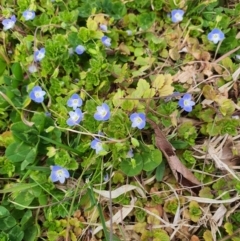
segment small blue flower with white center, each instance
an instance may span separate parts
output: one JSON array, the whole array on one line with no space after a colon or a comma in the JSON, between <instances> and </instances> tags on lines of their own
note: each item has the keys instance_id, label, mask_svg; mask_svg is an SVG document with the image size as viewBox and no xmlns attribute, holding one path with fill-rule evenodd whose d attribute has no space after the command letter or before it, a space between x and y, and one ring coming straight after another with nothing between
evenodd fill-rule
<instances>
[{"instance_id":1,"label":"small blue flower with white center","mask_svg":"<svg viewBox=\"0 0 240 241\"><path fill-rule=\"evenodd\" d=\"M82 100L78 94L73 94L67 102L67 106L70 107L74 108L72 109L74 110L78 109L77 108L82 106Z\"/></svg>"},{"instance_id":2,"label":"small blue flower with white center","mask_svg":"<svg viewBox=\"0 0 240 241\"><path fill-rule=\"evenodd\" d=\"M94 113L94 118L99 121L105 121L109 119L110 117L110 110L109 106L105 103L101 104L103 105L97 107L97 110L95 114Z\"/></svg>"},{"instance_id":3,"label":"small blue flower with white center","mask_svg":"<svg viewBox=\"0 0 240 241\"><path fill-rule=\"evenodd\" d=\"M75 111L70 111L69 114L70 118L67 121L67 125L69 126L73 126L79 124L83 118L83 114L81 110L78 108L77 107Z\"/></svg>"},{"instance_id":4,"label":"small blue flower with white center","mask_svg":"<svg viewBox=\"0 0 240 241\"><path fill-rule=\"evenodd\" d=\"M81 45L79 45L75 48L75 52L79 55L82 55L85 51L85 47Z\"/></svg>"},{"instance_id":5,"label":"small blue flower with white center","mask_svg":"<svg viewBox=\"0 0 240 241\"><path fill-rule=\"evenodd\" d=\"M31 73L33 73L37 72L37 66L33 64L28 67L28 71Z\"/></svg>"},{"instance_id":6,"label":"small blue flower with white center","mask_svg":"<svg viewBox=\"0 0 240 241\"><path fill-rule=\"evenodd\" d=\"M208 40L214 42L212 43L216 44L220 41L222 41L225 37L224 33L219 29L215 28L208 34Z\"/></svg>"},{"instance_id":7,"label":"small blue flower with white center","mask_svg":"<svg viewBox=\"0 0 240 241\"><path fill-rule=\"evenodd\" d=\"M29 95L31 99L32 100L38 103L42 103L44 100L44 95L46 94L45 90L44 92L40 86L35 86L31 91Z\"/></svg>"},{"instance_id":8,"label":"small blue flower with white center","mask_svg":"<svg viewBox=\"0 0 240 241\"><path fill-rule=\"evenodd\" d=\"M139 129L143 129L145 127L146 123L146 117L144 113L133 113L132 115L131 113L130 119L132 123L132 127L137 127Z\"/></svg>"},{"instance_id":9,"label":"small blue flower with white center","mask_svg":"<svg viewBox=\"0 0 240 241\"><path fill-rule=\"evenodd\" d=\"M103 32L107 32L108 28L107 29L107 25L103 24L100 24L99 28L100 26L100 28Z\"/></svg>"},{"instance_id":10,"label":"small blue flower with white center","mask_svg":"<svg viewBox=\"0 0 240 241\"><path fill-rule=\"evenodd\" d=\"M67 169L63 168L60 166L54 165L56 166L51 166L51 171L50 178L52 182L56 182L58 181L62 184L66 181L64 180L70 177L69 173Z\"/></svg>"},{"instance_id":11,"label":"small blue flower with white center","mask_svg":"<svg viewBox=\"0 0 240 241\"><path fill-rule=\"evenodd\" d=\"M134 156L132 148L130 148L130 149L127 153L126 158L132 158Z\"/></svg>"},{"instance_id":12,"label":"small blue flower with white center","mask_svg":"<svg viewBox=\"0 0 240 241\"><path fill-rule=\"evenodd\" d=\"M94 139L91 143L91 148L95 150L96 151L96 155L97 154L102 151L104 150L103 145L103 144L100 140L96 138L97 139Z\"/></svg>"},{"instance_id":13,"label":"small blue flower with white center","mask_svg":"<svg viewBox=\"0 0 240 241\"><path fill-rule=\"evenodd\" d=\"M30 10L25 10L22 15L23 15L23 16L26 21L31 20L33 20L35 17L35 12Z\"/></svg>"},{"instance_id":14,"label":"small blue flower with white center","mask_svg":"<svg viewBox=\"0 0 240 241\"><path fill-rule=\"evenodd\" d=\"M188 112L191 112L192 110L192 108L195 104L195 102L190 99L192 98L191 94L187 93L179 100L178 104L182 109Z\"/></svg>"},{"instance_id":15,"label":"small blue flower with white center","mask_svg":"<svg viewBox=\"0 0 240 241\"><path fill-rule=\"evenodd\" d=\"M105 36L104 35L101 39L102 43L107 47L110 47L111 45L111 39L109 37Z\"/></svg>"},{"instance_id":16,"label":"small blue flower with white center","mask_svg":"<svg viewBox=\"0 0 240 241\"><path fill-rule=\"evenodd\" d=\"M10 17L12 18L6 19L5 18L2 22L3 26L4 26L3 28L4 32L6 30L12 29L13 28L15 24L17 19L16 18L14 14L13 16Z\"/></svg>"},{"instance_id":17,"label":"small blue flower with white center","mask_svg":"<svg viewBox=\"0 0 240 241\"><path fill-rule=\"evenodd\" d=\"M45 56L45 48L41 48L40 50L36 50L34 53L34 61L37 62L41 61Z\"/></svg>"},{"instance_id":18,"label":"small blue flower with white center","mask_svg":"<svg viewBox=\"0 0 240 241\"><path fill-rule=\"evenodd\" d=\"M182 21L183 19L184 14L185 12L183 10L179 9L174 9L176 10L172 10L171 13L171 18L172 22L176 23Z\"/></svg>"}]
</instances>

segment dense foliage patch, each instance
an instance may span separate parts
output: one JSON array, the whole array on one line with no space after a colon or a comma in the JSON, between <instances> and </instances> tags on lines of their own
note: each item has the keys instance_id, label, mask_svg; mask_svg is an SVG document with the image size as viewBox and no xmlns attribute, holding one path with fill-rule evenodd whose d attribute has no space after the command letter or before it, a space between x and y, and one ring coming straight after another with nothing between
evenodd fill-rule
<instances>
[{"instance_id":1,"label":"dense foliage patch","mask_svg":"<svg viewBox=\"0 0 240 241\"><path fill-rule=\"evenodd\" d=\"M1 3L0 62L0 144L1 148L0 167L1 202L0 209L0 241L69 240L99 240L116 241L120 240L165 241L170 240L197 241L226 240L239 241L240 212L239 207L240 178L237 171L240 161L240 113L239 83L240 67L240 3L227 4L219 0L140 0L136 1L104 0L74 0L70 1L54 0L8 0Z\"/></svg>"}]
</instances>

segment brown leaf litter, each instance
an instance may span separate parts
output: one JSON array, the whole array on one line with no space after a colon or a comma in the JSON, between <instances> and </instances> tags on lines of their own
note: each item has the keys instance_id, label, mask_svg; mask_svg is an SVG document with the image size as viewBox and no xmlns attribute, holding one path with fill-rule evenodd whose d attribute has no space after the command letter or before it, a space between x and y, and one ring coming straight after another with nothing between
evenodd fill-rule
<instances>
[{"instance_id":1,"label":"brown leaf litter","mask_svg":"<svg viewBox=\"0 0 240 241\"><path fill-rule=\"evenodd\" d=\"M176 155L173 147L168 141L158 126L155 122L149 119L147 119L147 121L151 126L153 129L155 133L156 145L163 153L166 158L174 176L179 183L184 186L187 187L191 188L197 195L200 190L200 186L201 184L189 169L188 169L184 166Z\"/></svg>"}]
</instances>

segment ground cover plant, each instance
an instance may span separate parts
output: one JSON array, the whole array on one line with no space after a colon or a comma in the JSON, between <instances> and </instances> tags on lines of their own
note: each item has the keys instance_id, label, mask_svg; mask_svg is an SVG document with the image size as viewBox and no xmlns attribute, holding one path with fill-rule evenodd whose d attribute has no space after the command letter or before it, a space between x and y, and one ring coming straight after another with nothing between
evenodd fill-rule
<instances>
[{"instance_id":1,"label":"ground cover plant","mask_svg":"<svg viewBox=\"0 0 240 241\"><path fill-rule=\"evenodd\" d=\"M240 240L240 211L239 206L240 178L238 171L240 160L240 100L239 96L240 54L240 3L236 1L200 0L140 0L136 1L104 0L73 0L69 1L55 0L3 0L1 4L0 61L0 144L1 148L0 167L0 241L32 241L36 240L65 241L85 240L98 241L140 240L145 241L185 241Z\"/></svg>"}]
</instances>

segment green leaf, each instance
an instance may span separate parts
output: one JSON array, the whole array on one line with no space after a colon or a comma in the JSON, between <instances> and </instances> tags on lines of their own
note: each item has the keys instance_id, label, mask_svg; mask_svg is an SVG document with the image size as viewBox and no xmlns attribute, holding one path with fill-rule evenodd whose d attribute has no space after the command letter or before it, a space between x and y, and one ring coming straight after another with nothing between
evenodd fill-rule
<instances>
[{"instance_id":1,"label":"green leaf","mask_svg":"<svg viewBox=\"0 0 240 241\"><path fill-rule=\"evenodd\" d=\"M32 146L27 145L22 142L14 142L7 147L6 152L6 156L10 161L15 162L22 162L26 160L28 164L29 163L33 163L35 159L37 153L37 149L32 147Z\"/></svg>"},{"instance_id":2,"label":"green leaf","mask_svg":"<svg viewBox=\"0 0 240 241\"><path fill-rule=\"evenodd\" d=\"M16 226L12 228L9 232L10 241L11 240L18 241L22 241L23 237L24 237L24 233L19 226Z\"/></svg>"},{"instance_id":3,"label":"green leaf","mask_svg":"<svg viewBox=\"0 0 240 241\"><path fill-rule=\"evenodd\" d=\"M208 198L212 199L214 197L212 193L210 188L208 187L204 187L200 190L199 195L199 197Z\"/></svg>"},{"instance_id":4,"label":"green leaf","mask_svg":"<svg viewBox=\"0 0 240 241\"><path fill-rule=\"evenodd\" d=\"M25 240L32 241L33 241L37 240L38 234L38 230L41 228L39 227L35 224L34 225L30 225L32 226L28 228L24 231L24 236Z\"/></svg>"},{"instance_id":5,"label":"green leaf","mask_svg":"<svg viewBox=\"0 0 240 241\"><path fill-rule=\"evenodd\" d=\"M36 113L34 113L34 115L31 120L33 123L34 121L35 127L40 131L38 132L42 132L44 129L46 120L48 117L44 114L46 113L40 112L40 113L38 112ZM36 133L38 134L35 130L34 134Z\"/></svg>"},{"instance_id":6,"label":"green leaf","mask_svg":"<svg viewBox=\"0 0 240 241\"><path fill-rule=\"evenodd\" d=\"M182 150L186 149L189 145L187 142L179 140L171 140L170 142L175 149L184 149Z\"/></svg>"},{"instance_id":7,"label":"green leaf","mask_svg":"<svg viewBox=\"0 0 240 241\"><path fill-rule=\"evenodd\" d=\"M14 136L15 137L23 142L31 145L38 142L38 134L39 134L36 128L34 127L30 127L26 125L22 122L16 122L11 126L11 130Z\"/></svg>"},{"instance_id":8,"label":"green leaf","mask_svg":"<svg viewBox=\"0 0 240 241\"><path fill-rule=\"evenodd\" d=\"M6 207L0 206L0 218L1 218L5 216L9 215L9 211L5 208Z\"/></svg>"},{"instance_id":9,"label":"green leaf","mask_svg":"<svg viewBox=\"0 0 240 241\"><path fill-rule=\"evenodd\" d=\"M2 76L6 68L7 64L5 61L0 58L0 76Z\"/></svg>"},{"instance_id":10,"label":"green leaf","mask_svg":"<svg viewBox=\"0 0 240 241\"><path fill-rule=\"evenodd\" d=\"M22 210L29 206L32 202L35 197L33 194L31 189L30 189L28 190L27 190L20 192L17 196L14 201L15 203L13 204L17 207L15 208Z\"/></svg>"},{"instance_id":11,"label":"green leaf","mask_svg":"<svg viewBox=\"0 0 240 241\"><path fill-rule=\"evenodd\" d=\"M0 193L12 193L19 192L32 188L36 187L38 185L35 183L16 183L18 184L14 184L12 187L0 190Z\"/></svg>"},{"instance_id":12,"label":"green leaf","mask_svg":"<svg viewBox=\"0 0 240 241\"><path fill-rule=\"evenodd\" d=\"M139 25L143 30L147 30L151 27L155 20L156 16L155 12L147 12L140 14L137 18Z\"/></svg>"},{"instance_id":13,"label":"green leaf","mask_svg":"<svg viewBox=\"0 0 240 241\"><path fill-rule=\"evenodd\" d=\"M130 159L127 159L121 162L120 167L121 170L128 176L135 176L141 173L143 167L143 163L142 156L138 153L134 155L134 159L128 160Z\"/></svg>"},{"instance_id":14,"label":"green leaf","mask_svg":"<svg viewBox=\"0 0 240 241\"><path fill-rule=\"evenodd\" d=\"M15 63L11 66L11 70L13 74L13 76L16 78L14 79L21 81L19 80L23 80L23 74L22 69L20 63Z\"/></svg>"},{"instance_id":15,"label":"green leaf","mask_svg":"<svg viewBox=\"0 0 240 241\"><path fill-rule=\"evenodd\" d=\"M28 226L29 221L32 221L32 214L31 210L28 209L24 214L20 222L21 226L23 226L23 230L25 225L25 228L27 224Z\"/></svg>"},{"instance_id":16,"label":"green leaf","mask_svg":"<svg viewBox=\"0 0 240 241\"><path fill-rule=\"evenodd\" d=\"M66 145L62 144L47 137L39 135L40 138L50 143L55 144L55 145L64 149L72 152L73 153L78 154L80 156L83 154L77 150Z\"/></svg>"},{"instance_id":17,"label":"green leaf","mask_svg":"<svg viewBox=\"0 0 240 241\"><path fill-rule=\"evenodd\" d=\"M157 168L156 167L156 172L155 177L156 175L156 179L158 182L162 181L164 175L165 169L165 163L163 160Z\"/></svg>"},{"instance_id":18,"label":"green leaf","mask_svg":"<svg viewBox=\"0 0 240 241\"><path fill-rule=\"evenodd\" d=\"M0 221L0 230L7 230L11 228L15 225L16 225L17 222L16 221L12 216L7 216L9 217L2 218Z\"/></svg>"},{"instance_id":19,"label":"green leaf","mask_svg":"<svg viewBox=\"0 0 240 241\"><path fill-rule=\"evenodd\" d=\"M233 233L233 225L231 223L227 222L224 224L224 227L226 231L228 234L228 235L232 235Z\"/></svg>"},{"instance_id":20,"label":"green leaf","mask_svg":"<svg viewBox=\"0 0 240 241\"><path fill-rule=\"evenodd\" d=\"M84 27L81 27L79 30L78 36L81 41L85 42L89 41L90 37L90 30Z\"/></svg>"},{"instance_id":21,"label":"green leaf","mask_svg":"<svg viewBox=\"0 0 240 241\"><path fill-rule=\"evenodd\" d=\"M76 47L79 43L78 33L72 32L71 31L68 35L68 40L70 44L72 47Z\"/></svg>"},{"instance_id":22,"label":"green leaf","mask_svg":"<svg viewBox=\"0 0 240 241\"><path fill-rule=\"evenodd\" d=\"M114 18L115 19L117 20L123 17L127 14L127 10L125 4L124 4L121 2L113 2L112 7L112 15L110 12L110 16L111 14Z\"/></svg>"},{"instance_id":23,"label":"green leaf","mask_svg":"<svg viewBox=\"0 0 240 241\"><path fill-rule=\"evenodd\" d=\"M156 149L154 150L149 151L151 152L144 152L142 153L143 163L143 170L147 171L151 171L155 169L162 161L162 154L160 150Z\"/></svg>"},{"instance_id":24,"label":"green leaf","mask_svg":"<svg viewBox=\"0 0 240 241\"><path fill-rule=\"evenodd\" d=\"M139 145L139 141L135 138L132 137L131 140L131 142L134 147L138 147Z\"/></svg>"}]
</instances>

